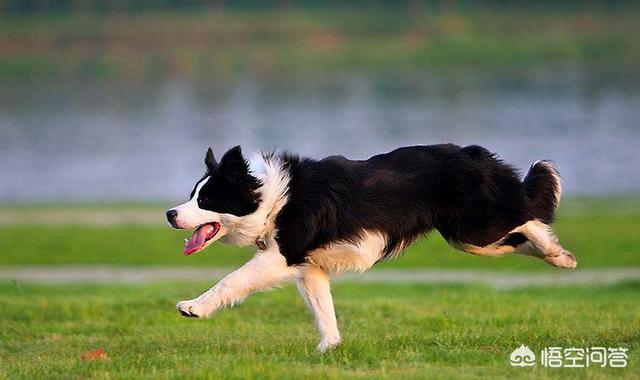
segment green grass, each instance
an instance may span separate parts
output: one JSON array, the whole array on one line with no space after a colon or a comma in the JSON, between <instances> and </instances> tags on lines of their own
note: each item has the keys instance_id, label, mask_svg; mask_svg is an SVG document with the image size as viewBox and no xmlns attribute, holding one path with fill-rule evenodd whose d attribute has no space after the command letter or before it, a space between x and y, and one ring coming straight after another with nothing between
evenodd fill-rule
<instances>
[{"instance_id":1,"label":"green grass","mask_svg":"<svg viewBox=\"0 0 640 380\"><path fill-rule=\"evenodd\" d=\"M175 301L196 295L210 284L173 284L134 286L31 286L0 283L0 378L165 378L169 377L208 378L250 377L269 378L408 378L586 378L638 378L640 354L640 283L627 283L612 287L527 289L500 291L479 287L452 286L336 284L333 288L338 318L344 341L336 351L323 355L314 352L317 337L310 314L293 286L253 297L234 309L221 311L208 320L182 319L173 309ZM522 343L537 351L547 346L578 347L605 346L629 348L629 367L625 369L559 369L513 368L508 365L508 354ZM99 348L106 350L110 360L86 362L80 360L81 354Z\"/></svg>"},{"instance_id":2,"label":"green grass","mask_svg":"<svg viewBox=\"0 0 640 380\"><path fill-rule=\"evenodd\" d=\"M189 257L182 256L183 240L190 232L173 230L168 227L119 226L99 227L67 226L1 226L0 231L0 265L14 265L103 264L126 265L216 266L233 267L241 265L253 254L254 248L240 248L216 243L204 251ZM580 268L596 268L640 266L640 256L637 251L640 246L640 215L623 213L611 215L580 211L571 216L561 216L554 226L563 246L576 254ZM551 270L549 266L540 260L518 255L507 255L497 258L480 257L454 250L447 245L438 233L433 234L411 246L401 258L380 264L375 268L436 268L514 270Z\"/></svg>"},{"instance_id":3,"label":"green grass","mask_svg":"<svg viewBox=\"0 0 640 380\"><path fill-rule=\"evenodd\" d=\"M78 74L116 77L153 78L159 75L213 76L219 78L235 72L248 71L260 74L278 72L289 74L293 71L363 69L418 69L426 67L446 68L462 66L479 67L517 67L535 64L575 62L596 66L613 65L634 69L640 60L640 14L637 7L627 6L605 9L590 7L567 9L536 7L478 7L469 10L414 8L408 11L375 8L363 9L302 10L298 9L257 12L248 11L156 12L130 14L118 13L103 15L76 13L62 15L0 16L0 75L17 77L38 74Z\"/></svg>"}]
</instances>

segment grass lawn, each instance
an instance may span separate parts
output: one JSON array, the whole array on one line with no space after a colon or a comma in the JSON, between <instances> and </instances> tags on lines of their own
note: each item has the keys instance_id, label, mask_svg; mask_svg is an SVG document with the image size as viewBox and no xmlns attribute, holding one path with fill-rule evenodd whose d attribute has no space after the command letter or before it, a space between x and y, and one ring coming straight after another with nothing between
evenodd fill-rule
<instances>
[{"instance_id":1,"label":"grass lawn","mask_svg":"<svg viewBox=\"0 0 640 380\"><path fill-rule=\"evenodd\" d=\"M640 283L626 283L613 287L525 289L502 291L479 287L456 286L335 284L333 291L344 343L336 351L323 355L315 353L316 335L311 316L293 286L250 298L241 306L220 312L207 321L182 318L173 310L175 301L196 295L210 284L172 284L133 286L25 286L5 283L0 286L0 378L87 378L164 378L168 377L211 378L233 377L288 378L362 378L367 377L472 378L479 377L502 378L524 377L531 378L638 378L640 374ZM546 369L537 364L535 368L512 368L508 363L509 352L522 343L536 352L548 346L573 347L609 346L629 348L629 368ZM84 362L80 358L83 353L100 348L107 352L109 359Z\"/></svg>"},{"instance_id":2,"label":"grass lawn","mask_svg":"<svg viewBox=\"0 0 640 380\"><path fill-rule=\"evenodd\" d=\"M103 264L126 265L217 266L234 267L243 264L254 252L254 248L240 248L219 244L213 245L203 252L187 257L182 256L183 240L190 232L172 230L165 226L120 226L98 227L68 226L1 226L0 231L0 265L12 265ZM570 215L561 215L554 226L563 246L576 254L580 268L595 268L640 266L640 256L637 251L640 246L640 214L608 214L586 211L585 213L577 212ZM399 259L377 265L376 268L439 268L544 271L553 269L540 260L518 255L508 255L498 258L480 257L450 249L439 234L435 233L410 247L404 255Z\"/></svg>"}]
</instances>

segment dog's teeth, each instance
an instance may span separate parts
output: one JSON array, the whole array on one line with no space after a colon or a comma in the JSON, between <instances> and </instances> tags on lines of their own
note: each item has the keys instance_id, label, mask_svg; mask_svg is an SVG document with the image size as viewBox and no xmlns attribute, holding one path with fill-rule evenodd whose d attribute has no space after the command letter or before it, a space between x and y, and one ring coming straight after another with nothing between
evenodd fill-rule
<instances>
[{"instance_id":1,"label":"dog's teeth","mask_svg":"<svg viewBox=\"0 0 640 380\"><path fill-rule=\"evenodd\" d=\"M185 243L189 242L188 241L188 239L186 238L184 238Z\"/></svg>"}]
</instances>

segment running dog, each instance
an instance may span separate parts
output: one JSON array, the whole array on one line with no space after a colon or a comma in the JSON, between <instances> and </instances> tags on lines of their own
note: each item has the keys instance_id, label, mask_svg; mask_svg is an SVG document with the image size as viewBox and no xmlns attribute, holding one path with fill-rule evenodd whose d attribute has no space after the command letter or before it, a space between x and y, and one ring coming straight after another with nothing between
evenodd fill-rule
<instances>
[{"instance_id":1,"label":"running dog","mask_svg":"<svg viewBox=\"0 0 640 380\"><path fill-rule=\"evenodd\" d=\"M217 240L241 246L257 245L257 253L250 261L195 299L178 302L177 309L185 317L207 317L220 308L238 303L254 292L268 290L293 279L314 316L320 335L319 352L339 345L340 339L330 287L330 274L348 271L364 272L380 261L394 258L419 237L435 229L455 248L475 255L496 256L514 252L539 258L556 267L574 268L577 264L574 256L560 246L550 227L561 195L561 181L556 167L549 161L535 161L522 181L517 171L480 146L442 145L405 147L364 160L350 160L339 155L317 160L286 153L260 154L250 165L238 146L227 151L218 163L210 147L205 156L206 172L191 192L189 201L166 211L168 222L173 228L195 230L184 246L185 256L198 252Z\"/></svg>"}]
</instances>

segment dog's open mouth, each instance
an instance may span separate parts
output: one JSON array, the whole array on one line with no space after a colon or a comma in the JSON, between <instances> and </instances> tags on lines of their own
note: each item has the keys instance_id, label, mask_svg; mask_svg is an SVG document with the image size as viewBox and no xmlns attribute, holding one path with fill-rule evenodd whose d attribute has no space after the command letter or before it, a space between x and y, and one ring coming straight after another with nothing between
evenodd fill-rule
<instances>
[{"instance_id":1,"label":"dog's open mouth","mask_svg":"<svg viewBox=\"0 0 640 380\"><path fill-rule=\"evenodd\" d=\"M190 255L204 249L208 241L212 239L220 230L220 224L216 222L204 224L195 229L190 239L186 241L185 246L183 251L185 255Z\"/></svg>"}]
</instances>

